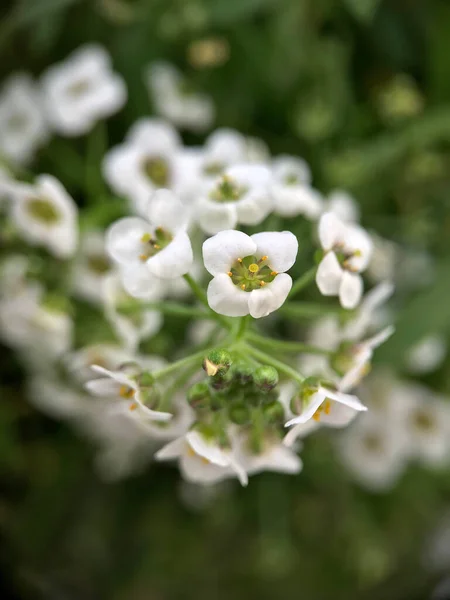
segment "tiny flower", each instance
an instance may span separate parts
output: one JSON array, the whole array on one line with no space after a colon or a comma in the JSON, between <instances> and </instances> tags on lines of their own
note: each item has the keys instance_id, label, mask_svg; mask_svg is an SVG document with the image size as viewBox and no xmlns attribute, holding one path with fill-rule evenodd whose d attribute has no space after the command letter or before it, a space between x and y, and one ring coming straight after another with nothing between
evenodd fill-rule
<instances>
[{"instance_id":1,"label":"tiny flower","mask_svg":"<svg viewBox=\"0 0 450 600\"><path fill-rule=\"evenodd\" d=\"M131 362L135 359L135 355L125 348L116 344L101 343L82 347L74 352L70 352L65 358L64 363L67 370L71 377L78 383L85 383L93 378L93 373L91 367L93 363L109 370L114 370L118 365Z\"/></svg>"},{"instance_id":2,"label":"tiny flower","mask_svg":"<svg viewBox=\"0 0 450 600\"><path fill-rule=\"evenodd\" d=\"M42 175L36 178L34 185L18 185L14 192L14 197L11 206L11 218L24 239L31 244L44 246L57 257L63 259L70 258L75 252L78 239L77 206L59 181L50 175Z\"/></svg>"},{"instance_id":3,"label":"tiny flower","mask_svg":"<svg viewBox=\"0 0 450 600\"><path fill-rule=\"evenodd\" d=\"M39 96L35 84L29 75L20 73L11 76L3 85L0 95L0 154L13 163L23 164L29 162L33 157L36 151L48 137L48 128L44 118Z\"/></svg>"},{"instance_id":4,"label":"tiny flower","mask_svg":"<svg viewBox=\"0 0 450 600\"><path fill-rule=\"evenodd\" d=\"M201 157L201 172L204 177L216 177L222 174L228 168L234 165L257 162L264 162L261 156L256 157L259 160L254 160L253 154L252 141L237 131L229 128L220 128L216 130L206 139Z\"/></svg>"},{"instance_id":5,"label":"tiny flower","mask_svg":"<svg viewBox=\"0 0 450 600\"><path fill-rule=\"evenodd\" d=\"M112 268L112 263L105 250L105 242L103 232L95 230L84 232L80 240L79 249L75 261L73 272L73 285L74 291L79 297L96 304L102 303L103 298L103 288L106 278L110 275Z\"/></svg>"},{"instance_id":6,"label":"tiny flower","mask_svg":"<svg viewBox=\"0 0 450 600\"><path fill-rule=\"evenodd\" d=\"M212 100L208 95L190 90L182 74L171 64L161 61L151 65L147 72L146 81L157 113L173 123L178 127L198 132L204 131L210 127L215 117L215 108Z\"/></svg>"},{"instance_id":7,"label":"tiny flower","mask_svg":"<svg viewBox=\"0 0 450 600\"><path fill-rule=\"evenodd\" d=\"M285 273L294 264L298 249L297 238L290 232L265 232L249 236L242 232L232 230L220 232L203 243L203 256L205 267L213 277L208 287L207 294L210 307L218 313L228 316L242 316L250 314L255 318L263 317L278 309L286 300L292 285L292 278Z\"/></svg>"},{"instance_id":8,"label":"tiny flower","mask_svg":"<svg viewBox=\"0 0 450 600\"><path fill-rule=\"evenodd\" d=\"M158 190L150 200L148 207L148 221L138 217L129 217L119 220L110 227L107 233L107 250L111 256L121 267L124 282L128 276L128 267L142 271L141 266L145 265L149 282L154 278L161 279L173 279L181 276L189 271L193 262L193 254L190 240L186 231L187 225L187 213L185 208L174 194L168 190ZM131 276L137 272L133 271Z\"/></svg>"},{"instance_id":9,"label":"tiny flower","mask_svg":"<svg viewBox=\"0 0 450 600\"><path fill-rule=\"evenodd\" d=\"M138 382L138 376L130 375L126 373L126 369L111 371L98 365L92 365L92 369L104 377L94 379L86 383L87 390L93 395L103 397L117 399L117 408L123 411L130 411L139 419L149 419L159 421L167 421L172 417L171 413L163 412L151 409L144 404L143 399L143 389Z\"/></svg>"},{"instance_id":10,"label":"tiny flower","mask_svg":"<svg viewBox=\"0 0 450 600\"><path fill-rule=\"evenodd\" d=\"M155 455L158 460L166 460L179 459L180 470L184 478L191 482L209 484L234 476L238 478L242 485L247 485L248 480L247 473L236 457L234 451L230 448L222 448L213 440L208 439L197 430L191 430L186 434L169 443L160 450Z\"/></svg>"},{"instance_id":11,"label":"tiny flower","mask_svg":"<svg viewBox=\"0 0 450 600\"><path fill-rule=\"evenodd\" d=\"M447 353L447 344L444 336L436 334L425 337L409 349L406 358L406 364L408 371L414 374L427 374L437 369L442 363Z\"/></svg>"},{"instance_id":12,"label":"tiny flower","mask_svg":"<svg viewBox=\"0 0 450 600\"><path fill-rule=\"evenodd\" d=\"M284 217L293 217L298 215L302 215L309 219L314 220L318 218L323 211L323 200L321 195L310 186L311 176L310 170L306 162L299 158L288 156L280 156L274 160L272 166L273 182L271 186L271 190L274 203L274 212Z\"/></svg>"},{"instance_id":13,"label":"tiny flower","mask_svg":"<svg viewBox=\"0 0 450 600\"><path fill-rule=\"evenodd\" d=\"M343 222L332 213L327 213L321 217L319 224L319 238L325 254L317 269L316 282L322 294L329 296L339 295L341 304L344 308L351 309L356 307L360 301L363 290L363 283L360 273L369 265L372 249L372 243L369 235L360 226Z\"/></svg>"},{"instance_id":14,"label":"tiny flower","mask_svg":"<svg viewBox=\"0 0 450 600\"><path fill-rule=\"evenodd\" d=\"M118 111L125 103L127 96L127 91L123 79L112 71L110 58L105 49L94 43L80 48L73 53L64 61L48 68L41 80L43 96L47 117L54 130L62 135L73 136L83 135L89 132L99 120L110 116Z\"/></svg>"},{"instance_id":15,"label":"tiny flower","mask_svg":"<svg viewBox=\"0 0 450 600\"><path fill-rule=\"evenodd\" d=\"M103 162L103 175L115 193L125 196L131 201L136 212L146 214L149 197L160 188L170 189L181 196L186 186L186 178L190 176L190 164L186 165L186 161L182 154L182 145L180 137L174 128L166 122L158 119L141 119L131 128L123 144L112 148L106 155Z\"/></svg>"},{"instance_id":16,"label":"tiny flower","mask_svg":"<svg viewBox=\"0 0 450 600\"><path fill-rule=\"evenodd\" d=\"M196 205L196 218L203 231L210 234L217 233L226 229L232 229L239 223L246 225L256 225L262 222L272 210L272 200L270 192L271 173L267 167L261 165L241 164L228 168L213 183L206 183L198 201Z\"/></svg>"}]
</instances>

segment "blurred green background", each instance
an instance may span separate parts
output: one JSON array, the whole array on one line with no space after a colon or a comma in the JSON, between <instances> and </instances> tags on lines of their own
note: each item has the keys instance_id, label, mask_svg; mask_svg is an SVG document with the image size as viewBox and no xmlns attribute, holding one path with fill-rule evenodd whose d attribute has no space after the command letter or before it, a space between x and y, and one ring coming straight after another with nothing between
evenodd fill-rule
<instances>
[{"instance_id":1,"label":"blurred green background","mask_svg":"<svg viewBox=\"0 0 450 600\"><path fill-rule=\"evenodd\" d=\"M161 57L178 65L194 85L212 95L217 109L216 126L229 126L266 140L272 152L302 155L312 166L315 185L325 193L336 187L350 190L362 205L363 224L401 245L406 253L428 253L435 273L432 286L421 286L422 271L417 269L417 282L396 294L397 334L379 353L378 360L401 370L403 353L426 333L450 333L450 2L443 0L73 0L25 0L0 4L0 76L23 69L37 75L86 41L99 41L108 49L130 92L127 107L108 121L108 146L119 142L135 119L152 111L142 79L143 68ZM428 572L423 566L423 554L431 532L450 505L450 473L435 473L411 466L391 493L372 495L356 486L335 458L330 432L316 436L303 453L305 471L298 477L259 475L244 489L227 484L202 511L180 500L191 492L181 484L177 470L152 466L143 474L115 484L102 484L92 467L93 449L65 425L40 415L23 398L23 371L10 351L2 347L0 422L0 516L2 597L28 599L108 599L127 600L207 598L268 599L283 597L310 600L416 600L429 598L442 573ZM84 141L55 139L40 154L33 171L55 173L83 206L84 181L70 150L85 151ZM439 392L450 393L450 366L445 365L423 381ZM187 143L200 143L203 138L190 134L183 137Z\"/></svg>"}]
</instances>

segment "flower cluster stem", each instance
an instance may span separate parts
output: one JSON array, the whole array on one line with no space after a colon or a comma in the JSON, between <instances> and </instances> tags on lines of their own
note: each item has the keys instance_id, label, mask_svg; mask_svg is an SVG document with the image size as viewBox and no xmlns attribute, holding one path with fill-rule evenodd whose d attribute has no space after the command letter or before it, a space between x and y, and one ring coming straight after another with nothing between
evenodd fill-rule
<instances>
[{"instance_id":1,"label":"flower cluster stem","mask_svg":"<svg viewBox=\"0 0 450 600\"><path fill-rule=\"evenodd\" d=\"M248 340L253 343L270 349L282 352L288 352L312 354L330 354L330 351L325 349L295 341L285 341L261 336L255 333L250 332L247 336Z\"/></svg>"},{"instance_id":2,"label":"flower cluster stem","mask_svg":"<svg viewBox=\"0 0 450 600\"><path fill-rule=\"evenodd\" d=\"M263 364L269 365L274 367L280 372L300 383L304 381L304 377L293 368L283 362L276 359L262 351L248 344L244 343L241 346L241 350L248 353L251 356L259 361Z\"/></svg>"},{"instance_id":3,"label":"flower cluster stem","mask_svg":"<svg viewBox=\"0 0 450 600\"><path fill-rule=\"evenodd\" d=\"M296 295L311 283L315 278L317 270L317 266L314 266L303 274L299 279L297 279L293 285L288 298L292 298Z\"/></svg>"}]
</instances>

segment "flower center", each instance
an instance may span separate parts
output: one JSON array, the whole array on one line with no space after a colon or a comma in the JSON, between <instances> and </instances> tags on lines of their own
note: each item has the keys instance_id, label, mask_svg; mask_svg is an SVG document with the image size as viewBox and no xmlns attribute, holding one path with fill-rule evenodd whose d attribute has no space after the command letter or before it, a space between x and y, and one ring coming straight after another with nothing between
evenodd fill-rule
<instances>
[{"instance_id":1,"label":"flower center","mask_svg":"<svg viewBox=\"0 0 450 600\"><path fill-rule=\"evenodd\" d=\"M108 259L105 255L99 254L97 255L93 255L89 256L87 260L88 268L94 273L99 275L103 275L109 271L111 267L110 263Z\"/></svg>"},{"instance_id":2,"label":"flower center","mask_svg":"<svg viewBox=\"0 0 450 600\"><path fill-rule=\"evenodd\" d=\"M234 202L242 198L246 191L246 187L240 186L235 180L224 174L209 195L211 199L219 203Z\"/></svg>"},{"instance_id":3,"label":"flower center","mask_svg":"<svg viewBox=\"0 0 450 600\"><path fill-rule=\"evenodd\" d=\"M87 92L91 86L90 81L86 78L84 79L80 79L71 84L67 87L67 91L68 95L75 97L81 96Z\"/></svg>"},{"instance_id":4,"label":"flower center","mask_svg":"<svg viewBox=\"0 0 450 600\"><path fill-rule=\"evenodd\" d=\"M291 186L296 185L300 182L299 177L293 172L286 175L284 181L285 185Z\"/></svg>"},{"instance_id":5,"label":"flower center","mask_svg":"<svg viewBox=\"0 0 450 600\"><path fill-rule=\"evenodd\" d=\"M168 245L173 240L173 236L166 230L161 227L155 229L154 235L147 233L141 236L142 252L139 256L140 260L144 262L156 254Z\"/></svg>"},{"instance_id":6,"label":"flower center","mask_svg":"<svg viewBox=\"0 0 450 600\"><path fill-rule=\"evenodd\" d=\"M363 253L359 250L352 250L346 249L342 243L339 243L334 246L333 250L339 263L343 269L347 270L351 272L359 272L350 262L352 258L357 257L361 257Z\"/></svg>"},{"instance_id":7,"label":"flower center","mask_svg":"<svg viewBox=\"0 0 450 600\"><path fill-rule=\"evenodd\" d=\"M219 176L222 172L224 168L223 164L219 162L211 162L209 163L204 165L203 169L203 173L206 175L213 176Z\"/></svg>"},{"instance_id":8,"label":"flower center","mask_svg":"<svg viewBox=\"0 0 450 600\"><path fill-rule=\"evenodd\" d=\"M11 114L11 117L7 121L7 129L13 132L20 132L25 130L27 125L28 121L27 117L23 114L19 113Z\"/></svg>"},{"instance_id":9,"label":"flower center","mask_svg":"<svg viewBox=\"0 0 450 600\"><path fill-rule=\"evenodd\" d=\"M249 292L260 288L274 280L278 273L272 270L267 263L268 257L264 256L259 259L252 255L242 259L238 258L233 264L228 274L234 284L238 286L244 291Z\"/></svg>"},{"instance_id":10,"label":"flower center","mask_svg":"<svg viewBox=\"0 0 450 600\"><path fill-rule=\"evenodd\" d=\"M53 203L48 200L41 198L36 197L29 200L27 204L27 210L30 215L36 219L44 223L51 225L57 223L60 219L60 214L59 210L55 207Z\"/></svg>"},{"instance_id":11,"label":"flower center","mask_svg":"<svg viewBox=\"0 0 450 600\"><path fill-rule=\"evenodd\" d=\"M326 399L321 406L317 409L312 418L316 421L319 422L323 412L325 415L329 415L331 411L331 401L328 399Z\"/></svg>"},{"instance_id":12,"label":"flower center","mask_svg":"<svg viewBox=\"0 0 450 600\"><path fill-rule=\"evenodd\" d=\"M170 182L170 173L168 165L164 158L155 156L145 158L142 164L142 169L144 173L156 187L161 188L168 187Z\"/></svg>"},{"instance_id":13,"label":"flower center","mask_svg":"<svg viewBox=\"0 0 450 600\"><path fill-rule=\"evenodd\" d=\"M373 433L367 433L363 439L363 444L366 450L370 452L380 452L382 449L382 442L380 438L377 434Z\"/></svg>"},{"instance_id":14,"label":"flower center","mask_svg":"<svg viewBox=\"0 0 450 600\"><path fill-rule=\"evenodd\" d=\"M417 410L415 413L413 418L415 427L422 431L429 431L433 429L435 425L433 418L426 411L422 410Z\"/></svg>"}]
</instances>

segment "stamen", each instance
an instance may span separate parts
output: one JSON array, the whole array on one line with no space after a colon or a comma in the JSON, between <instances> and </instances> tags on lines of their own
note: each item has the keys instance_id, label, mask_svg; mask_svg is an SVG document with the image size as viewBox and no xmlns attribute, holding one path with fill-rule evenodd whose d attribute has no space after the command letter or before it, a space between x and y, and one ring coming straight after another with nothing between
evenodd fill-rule
<instances>
[{"instance_id":1,"label":"stamen","mask_svg":"<svg viewBox=\"0 0 450 600\"><path fill-rule=\"evenodd\" d=\"M276 271L271 271L270 275L273 276L279 275L278 274L278 272Z\"/></svg>"},{"instance_id":2,"label":"stamen","mask_svg":"<svg viewBox=\"0 0 450 600\"><path fill-rule=\"evenodd\" d=\"M246 285L244 284L243 284L240 286L242 290L245 290L246 289Z\"/></svg>"},{"instance_id":3,"label":"stamen","mask_svg":"<svg viewBox=\"0 0 450 600\"><path fill-rule=\"evenodd\" d=\"M248 266L248 268L249 272L254 274L258 273L259 269L259 266L255 263L253 263Z\"/></svg>"},{"instance_id":4,"label":"stamen","mask_svg":"<svg viewBox=\"0 0 450 600\"><path fill-rule=\"evenodd\" d=\"M137 409L138 405L136 402L132 402L134 403L130 404L129 409L131 411L133 411Z\"/></svg>"},{"instance_id":5,"label":"stamen","mask_svg":"<svg viewBox=\"0 0 450 600\"><path fill-rule=\"evenodd\" d=\"M242 258L237 258L237 261L240 263L242 263L243 258L242 260Z\"/></svg>"},{"instance_id":6,"label":"stamen","mask_svg":"<svg viewBox=\"0 0 450 600\"><path fill-rule=\"evenodd\" d=\"M131 398L134 396L135 392L135 390L125 385L122 385L119 390L119 395L122 397L127 398Z\"/></svg>"},{"instance_id":7,"label":"stamen","mask_svg":"<svg viewBox=\"0 0 450 600\"><path fill-rule=\"evenodd\" d=\"M320 420L320 412L321 412L319 408L314 414L312 418L317 422L321 421Z\"/></svg>"},{"instance_id":8,"label":"stamen","mask_svg":"<svg viewBox=\"0 0 450 600\"><path fill-rule=\"evenodd\" d=\"M264 281L260 281L260 286L262 287L266 285L266 282Z\"/></svg>"},{"instance_id":9,"label":"stamen","mask_svg":"<svg viewBox=\"0 0 450 600\"><path fill-rule=\"evenodd\" d=\"M148 257L146 254L140 254L139 257L140 260L144 262L145 261L149 258Z\"/></svg>"},{"instance_id":10,"label":"stamen","mask_svg":"<svg viewBox=\"0 0 450 600\"><path fill-rule=\"evenodd\" d=\"M329 415L331 410L331 402L328 400L326 400L324 404L324 411L326 415Z\"/></svg>"},{"instance_id":11,"label":"stamen","mask_svg":"<svg viewBox=\"0 0 450 600\"><path fill-rule=\"evenodd\" d=\"M162 247L158 244L154 244L153 247L158 250Z\"/></svg>"},{"instance_id":12,"label":"stamen","mask_svg":"<svg viewBox=\"0 0 450 600\"><path fill-rule=\"evenodd\" d=\"M267 257L269 256L265 255L261 257L260 262L263 262L267 260L269 258Z\"/></svg>"},{"instance_id":13,"label":"stamen","mask_svg":"<svg viewBox=\"0 0 450 600\"><path fill-rule=\"evenodd\" d=\"M234 274L230 271L227 273L229 277L232 277L233 275Z\"/></svg>"}]
</instances>

